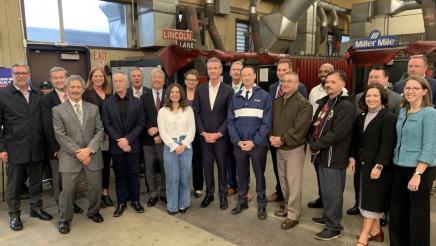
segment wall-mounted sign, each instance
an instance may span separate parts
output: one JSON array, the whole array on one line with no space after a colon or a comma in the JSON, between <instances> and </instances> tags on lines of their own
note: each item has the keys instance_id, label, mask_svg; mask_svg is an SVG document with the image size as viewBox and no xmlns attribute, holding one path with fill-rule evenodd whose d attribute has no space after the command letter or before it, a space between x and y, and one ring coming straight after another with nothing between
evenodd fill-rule
<instances>
[{"instance_id":1,"label":"wall-mounted sign","mask_svg":"<svg viewBox=\"0 0 436 246\"><path fill-rule=\"evenodd\" d=\"M353 48L356 49L366 49L385 48L390 48L395 47L399 45L399 40L398 36L392 35L383 36L379 30L374 30L370 32L369 36L365 38L357 39L353 40Z\"/></svg>"},{"instance_id":2,"label":"wall-mounted sign","mask_svg":"<svg viewBox=\"0 0 436 246\"><path fill-rule=\"evenodd\" d=\"M190 49L194 49L195 47L195 40L189 41L182 41L176 40L176 44L181 47L183 48Z\"/></svg>"},{"instance_id":3,"label":"wall-mounted sign","mask_svg":"<svg viewBox=\"0 0 436 246\"><path fill-rule=\"evenodd\" d=\"M12 78L11 69L7 68L0 68L0 88L4 88L8 86L12 81Z\"/></svg>"},{"instance_id":4,"label":"wall-mounted sign","mask_svg":"<svg viewBox=\"0 0 436 246\"><path fill-rule=\"evenodd\" d=\"M171 40L188 41L192 41L193 39L193 35L192 31L187 30L169 29L164 28L163 30L162 28L163 35L163 39Z\"/></svg>"}]
</instances>

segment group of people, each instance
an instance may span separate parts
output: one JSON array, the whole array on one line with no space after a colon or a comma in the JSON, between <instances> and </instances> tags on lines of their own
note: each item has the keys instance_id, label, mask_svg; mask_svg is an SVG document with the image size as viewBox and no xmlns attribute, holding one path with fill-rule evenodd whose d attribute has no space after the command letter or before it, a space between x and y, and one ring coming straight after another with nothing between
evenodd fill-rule
<instances>
[{"instance_id":1,"label":"group of people","mask_svg":"<svg viewBox=\"0 0 436 246\"><path fill-rule=\"evenodd\" d=\"M129 201L136 212L143 213L144 209L140 202L140 162L144 161L148 208L154 206L159 199L165 201L168 214L185 213L190 207L190 181L191 173L195 197L202 197L203 181L207 187L200 207L204 208L214 201L215 192L214 167L216 162L218 173L218 192L220 209L227 209L229 192L237 191L237 204L230 212L236 216L248 208L250 175L250 162L254 171L257 199L257 216L261 221L267 218L266 206L268 202L283 201L281 210L275 211L275 216L282 217L281 228L287 230L297 225L301 215L303 165L308 147L315 167L319 189L319 197L307 205L312 208L324 208L323 216L311 219L316 223L324 225L324 229L314 236L319 240L329 240L341 236L342 226L343 195L347 167L355 173L356 208L364 217L362 233L358 237L357 245L367 245L370 240L383 241L383 233L379 224L383 214L390 213L390 238L393 245L430 245L430 192L435 173L436 157L436 112L432 104L432 93L436 88L436 82L425 78L426 60L424 56L415 56L409 60L409 77L402 82L402 96L390 90L388 72L379 66L371 69L365 91L352 98L345 89L346 74L327 63L319 68L320 83L307 95L306 88L292 68L292 62L288 57L277 60L277 76L279 81L271 85L268 93L256 84L256 69L237 61L230 66L231 83L225 84L222 80L223 65L217 57L209 58L206 63L209 82L199 85L199 73L194 68L185 74L184 87L178 83L169 84L164 91L165 73L159 68L153 68L150 73L151 89L143 86L144 73L140 68L133 68L129 73L113 72L112 79L114 93L102 69L96 68L91 71L87 83L78 75L67 76L67 70L55 66L50 71L50 79L56 89L44 96L29 85L30 69L25 63L12 65L13 83L0 93L0 158L7 163L7 201L9 209L11 230L23 229L20 217L20 190L28 173L31 216L44 220L53 218L42 209L41 192L42 161L48 156L53 176L53 192L60 211L59 232L64 234L69 232L74 213L84 213L75 202L79 177L85 175L87 182L89 206L86 216L98 224L103 221L99 208L115 205L108 193L111 161L115 176L117 203L113 216L118 217L122 215ZM277 183L275 193L266 196L265 174L267 151L270 149ZM423 69L417 69L416 63L422 64Z\"/></svg>"}]
</instances>

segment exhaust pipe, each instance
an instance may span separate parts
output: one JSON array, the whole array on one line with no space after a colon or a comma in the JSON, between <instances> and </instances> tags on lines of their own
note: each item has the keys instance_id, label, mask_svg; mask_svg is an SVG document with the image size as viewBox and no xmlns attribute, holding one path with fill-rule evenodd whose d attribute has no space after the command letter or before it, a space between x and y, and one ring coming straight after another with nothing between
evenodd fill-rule
<instances>
[{"instance_id":1,"label":"exhaust pipe","mask_svg":"<svg viewBox=\"0 0 436 246\"><path fill-rule=\"evenodd\" d=\"M208 22L207 27L208 32L211 39L213 43L215 49L221 50L223 51L225 50L220 36L217 30L214 20L214 0L205 0L205 10L207 17Z\"/></svg>"},{"instance_id":2,"label":"exhaust pipe","mask_svg":"<svg viewBox=\"0 0 436 246\"><path fill-rule=\"evenodd\" d=\"M260 36L260 32L259 21L257 15L257 7L260 2L260 0L251 0L250 5L250 10L249 17L251 29L251 34L254 47L254 51L257 52L262 48Z\"/></svg>"}]
</instances>

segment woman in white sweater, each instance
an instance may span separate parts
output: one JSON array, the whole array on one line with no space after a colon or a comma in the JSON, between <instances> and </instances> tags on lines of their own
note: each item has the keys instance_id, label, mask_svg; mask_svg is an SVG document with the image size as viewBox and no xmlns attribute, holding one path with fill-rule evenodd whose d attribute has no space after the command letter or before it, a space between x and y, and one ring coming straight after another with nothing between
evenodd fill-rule
<instances>
[{"instance_id":1,"label":"woman in white sweater","mask_svg":"<svg viewBox=\"0 0 436 246\"><path fill-rule=\"evenodd\" d=\"M166 186L167 210L170 215L174 215L178 212L185 213L190 206L190 196L189 183L191 171L192 152L191 143L195 136L195 123L194 114L192 108L187 105L186 95L180 84L174 83L167 88L165 97L164 106L159 110L158 117L158 125L160 136L164 144L164 166L166 177Z\"/></svg>"}]
</instances>

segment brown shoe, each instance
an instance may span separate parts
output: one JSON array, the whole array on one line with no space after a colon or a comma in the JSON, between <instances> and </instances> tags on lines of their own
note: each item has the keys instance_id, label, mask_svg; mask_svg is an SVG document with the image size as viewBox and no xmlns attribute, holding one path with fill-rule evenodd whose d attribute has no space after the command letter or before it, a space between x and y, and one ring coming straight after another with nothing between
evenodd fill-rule
<instances>
[{"instance_id":1,"label":"brown shoe","mask_svg":"<svg viewBox=\"0 0 436 246\"><path fill-rule=\"evenodd\" d=\"M286 205L285 201L284 201L280 203L280 208L283 209L285 208L285 203Z\"/></svg>"},{"instance_id":2,"label":"brown shoe","mask_svg":"<svg viewBox=\"0 0 436 246\"><path fill-rule=\"evenodd\" d=\"M283 209L284 210L275 211L274 215L278 217L287 217L287 211Z\"/></svg>"},{"instance_id":3,"label":"brown shoe","mask_svg":"<svg viewBox=\"0 0 436 246\"><path fill-rule=\"evenodd\" d=\"M233 195L237 193L237 190L234 188L228 188L228 196L229 196Z\"/></svg>"},{"instance_id":4,"label":"brown shoe","mask_svg":"<svg viewBox=\"0 0 436 246\"><path fill-rule=\"evenodd\" d=\"M251 192L247 192L247 202L251 202L253 198L253 194Z\"/></svg>"},{"instance_id":5,"label":"brown shoe","mask_svg":"<svg viewBox=\"0 0 436 246\"><path fill-rule=\"evenodd\" d=\"M382 229L380 228L379 234L378 232L376 235L371 235L368 237L368 241L384 242L384 233Z\"/></svg>"},{"instance_id":6,"label":"brown shoe","mask_svg":"<svg viewBox=\"0 0 436 246\"><path fill-rule=\"evenodd\" d=\"M299 221L294 220L287 218L282 222L281 227L283 230L287 230L291 229L299 223Z\"/></svg>"}]
</instances>

